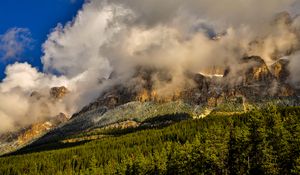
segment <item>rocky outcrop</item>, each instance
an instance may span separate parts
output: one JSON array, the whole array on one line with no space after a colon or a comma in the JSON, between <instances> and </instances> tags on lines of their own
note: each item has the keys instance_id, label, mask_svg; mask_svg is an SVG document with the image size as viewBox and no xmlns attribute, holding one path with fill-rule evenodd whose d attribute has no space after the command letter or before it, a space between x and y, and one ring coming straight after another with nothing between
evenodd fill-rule
<instances>
[{"instance_id":1,"label":"rocky outcrop","mask_svg":"<svg viewBox=\"0 0 300 175\"><path fill-rule=\"evenodd\" d=\"M289 60L287 59L281 59L277 61L271 65L270 69L273 74L279 82L283 83L287 82L287 78L288 78L290 74L288 68Z\"/></svg>"},{"instance_id":2,"label":"rocky outcrop","mask_svg":"<svg viewBox=\"0 0 300 175\"><path fill-rule=\"evenodd\" d=\"M43 135L52 129L60 125L60 124L65 123L68 119L66 115L62 113L60 113L60 114L54 117L44 121L45 122L40 122L33 124L27 128L22 130L24 131L22 132L21 132L17 139L17 144L20 145L24 145L29 143Z\"/></svg>"},{"instance_id":3,"label":"rocky outcrop","mask_svg":"<svg viewBox=\"0 0 300 175\"><path fill-rule=\"evenodd\" d=\"M151 118L160 115L179 113L183 112L197 116L205 116L205 111L210 111L218 109L221 105L229 110L237 110L240 112L250 109L252 104L263 104L273 100L281 102L285 105L292 105L299 104L299 100L293 88L285 80L285 64L282 64L280 68L276 68L268 67L260 57L254 56L246 57L240 60L240 67L235 70L229 69L224 69L223 76L213 76L205 74L188 72L186 74L186 83L179 89L173 89L171 93L160 95L155 87L153 77L157 80L167 83L171 81L172 77L165 71L154 69L148 69L138 68L132 78L125 83L123 82L115 85L103 91L101 95L94 101L72 116L70 120L60 127L53 130L34 143L32 147L66 138L71 135L80 133L91 129L100 128L114 124L119 123L117 126L123 126L122 121L137 121L141 122L148 118ZM117 77L115 74L110 77ZM217 69L219 74L221 69ZM211 72L216 73L216 69Z\"/></svg>"},{"instance_id":4,"label":"rocky outcrop","mask_svg":"<svg viewBox=\"0 0 300 175\"><path fill-rule=\"evenodd\" d=\"M0 134L0 155L14 151L32 142L58 126L64 123L68 120L68 118L65 114L61 113L60 114L54 117L52 117L43 121L35 123L25 128L19 129L18 131L5 133L4 134Z\"/></svg>"},{"instance_id":5,"label":"rocky outcrop","mask_svg":"<svg viewBox=\"0 0 300 175\"><path fill-rule=\"evenodd\" d=\"M13 151L26 145L30 143L38 138L42 136L54 128L68 121L69 117L64 113L60 113L55 116L51 116L49 109L48 103L56 103L60 100L70 91L65 87L54 87L50 89L48 96L39 92L35 91L30 94L30 100L38 104L40 109L39 108L40 113L43 117L37 116L37 121L30 125L20 128L15 131L11 132L3 133L0 134L0 155L6 153Z\"/></svg>"},{"instance_id":6,"label":"rocky outcrop","mask_svg":"<svg viewBox=\"0 0 300 175\"><path fill-rule=\"evenodd\" d=\"M79 114L102 107L106 107L108 109L112 109L123 104L133 101L146 102L156 102L160 103L181 100L189 104L198 105L217 106L228 101L231 101L241 97L246 101L254 103L265 99L274 98L297 98L295 91L286 81L288 76L287 65L288 63L284 60L280 60L270 67L267 66L263 59L257 56L249 56L240 60L240 67L233 70L229 69L214 68L211 70L206 70L207 73L192 73L190 72L186 74L187 83L181 89L173 90L173 92L167 95L162 95L157 93L157 89L153 85L153 74L159 80L165 82L171 81L172 77L167 74L169 73L155 69L146 69L138 68L131 81L122 84L118 84L107 90L94 102L82 109L79 113L72 116L75 117ZM209 72L223 74L223 76L215 76L209 75Z\"/></svg>"},{"instance_id":7,"label":"rocky outcrop","mask_svg":"<svg viewBox=\"0 0 300 175\"><path fill-rule=\"evenodd\" d=\"M69 94L69 90L65 87L64 86L60 87L54 87L50 89L50 97L54 99L62 99L68 92Z\"/></svg>"}]
</instances>

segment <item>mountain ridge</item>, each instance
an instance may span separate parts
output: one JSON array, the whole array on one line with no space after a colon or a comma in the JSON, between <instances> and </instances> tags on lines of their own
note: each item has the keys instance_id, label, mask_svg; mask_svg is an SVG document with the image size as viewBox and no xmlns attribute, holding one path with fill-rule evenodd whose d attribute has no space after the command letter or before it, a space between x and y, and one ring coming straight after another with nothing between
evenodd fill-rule
<instances>
[{"instance_id":1,"label":"mountain ridge","mask_svg":"<svg viewBox=\"0 0 300 175\"><path fill-rule=\"evenodd\" d=\"M208 111L244 112L252 108L265 106L271 103L281 106L296 106L300 104L298 91L290 85L287 81L289 74L287 71L288 61L284 60L280 60L268 67L262 58L257 56L251 56L240 59L241 68L232 71L230 68L224 69L223 77L217 76L204 75L200 73L186 73L186 83L183 87L165 95L160 96L154 86L152 76L158 74L161 81L166 82L172 81L172 78L168 76L167 72L156 72L156 69L147 69L141 67L137 68L133 78L126 83L116 84L106 90L94 101L84 107L69 119L62 122L49 130L45 131L43 135L29 145L38 145L47 143L92 129L105 127L121 121L134 120L142 122L147 119L157 116L184 112L189 114L195 118L204 117ZM55 87L50 89L50 94L54 99L58 100L62 98L68 93L68 89L64 87ZM114 78L115 74L107 80L103 80L104 82ZM33 93L37 98L39 93ZM140 88L133 88L134 85Z\"/></svg>"},{"instance_id":2,"label":"mountain ridge","mask_svg":"<svg viewBox=\"0 0 300 175\"><path fill-rule=\"evenodd\" d=\"M239 76L234 75L230 69L225 69L223 77L204 76L199 73L194 74L187 73L187 82L193 82L186 84L182 90L175 91L165 96L159 96L153 87L153 83L151 79L151 75L157 73L151 69L138 68L132 81L135 83L144 82L136 85L140 88L132 90L132 85L130 81L126 84L117 84L102 93L95 101L84 107L78 112L72 115L71 119L67 122L59 127L51 131L32 144L38 145L47 143L89 130L93 128L102 128L113 124L119 121L134 120L140 121L160 115L171 114L183 112L189 113L196 118L203 117L207 111L213 111L244 112L256 107L262 107L272 103L281 106L296 106L300 104L297 92L288 82L282 80L283 78L287 79L289 75L275 67L273 73L270 69L260 57L254 56L242 58L241 62L246 65L246 69L237 70ZM163 81L170 81L167 75L161 75ZM288 64L277 63L282 65L282 70ZM236 78L234 82L228 84L235 76Z\"/></svg>"}]
</instances>

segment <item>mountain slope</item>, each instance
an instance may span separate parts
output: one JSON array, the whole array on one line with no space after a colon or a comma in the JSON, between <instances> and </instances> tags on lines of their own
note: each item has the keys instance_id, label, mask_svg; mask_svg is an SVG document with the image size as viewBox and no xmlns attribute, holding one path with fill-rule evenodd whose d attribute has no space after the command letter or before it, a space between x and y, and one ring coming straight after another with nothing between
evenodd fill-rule
<instances>
[{"instance_id":1,"label":"mountain slope","mask_svg":"<svg viewBox=\"0 0 300 175\"><path fill-rule=\"evenodd\" d=\"M204 119L188 120L163 128L158 128L142 130L136 130L132 133L120 128L118 132L109 129L102 132L106 137L77 146L63 149L56 147L56 150L20 155L4 157L0 158L0 174L16 174L20 173L35 174L38 172L44 174L197 174L201 173L206 174L228 174L232 173L243 174L262 174L271 172L274 174L298 174L299 155L300 111L300 107L276 108L274 106L264 110L254 110L248 113L225 116L213 113Z\"/></svg>"},{"instance_id":2,"label":"mountain slope","mask_svg":"<svg viewBox=\"0 0 300 175\"><path fill-rule=\"evenodd\" d=\"M44 144L72 136L96 128L100 128L120 122L128 120L142 122L146 119L161 115L180 113L187 113L196 118L205 116L206 111L239 112L243 112L255 107L264 107L273 104L281 106L295 106L299 105L299 99L297 95L297 91L291 87L288 83L282 80L288 76L285 71L282 71L287 64L282 64L281 69L277 68L268 67L260 57L254 56L241 59L241 68L236 70L226 69L223 77L206 76L199 74L187 73L186 78L186 82L185 87L164 95L159 95L154 87L154 83L151 77L154 75L160 77L161 81L170 81L166 73L156 69L137 68L134 78L126 83L117 84L104 91L101 96L78 112L72 116L71 120L59 127L51 131L31 145L37 145Z\"/></svg>"},{"instance_id":3,"label":"mountain slope","mask_svg":"<svg viewBox=\"0 0 300 175\"><path fill-rule=\"evenodd\" d=\"M47 117L39 119L34 123L20 128L15 131L8 132L4 133L0 133L0 155L14 151L23 147L31 143L53 129L60 125L64 123L69 119L67 115L63 113L60 113L55 116L51 116L49 112L48 112L50 107L42 100L40 107L45 112L39 115L48 115ZM50 104L55 104L61 99L68 93L68 89L64 87L54 87L49 90L49 96L44 96L38 92L32 92L30 96L33 100L37 101L46 99Z\"/></svg>"},{"instance_id":4,"label":"mountain slope","mask_svg":"<svg viewBox=\"0 0 300 175\"><path fill-rule=\"evenodd\" d=\"M125 83L116 84L106 90L94 101L72 116L70 120L64 124L50 130L43 131L42 137L33 142L30 146L42 145L70 138L74 135L87 132L98 128L102 128L119 123L124 121L141 123L146 120L157 116L181 113L186 113L190 115L194 118L204 117L212 111L226 112L230 114L240 112L244 112L256 107L263 108L271 104L279 106L296 106L300 104L298 91L285 81L288 77L286 66L289 64L284 61L280 60L269 67L265 63L260 57L252 56L240 60L242 66L235 70L225 69L223 77L206 74L215 70L209 71L205 74L193 73L190 72L186 73L186 84L180 89L176 89L162 95L158 93L153 81L153 76L158 77L161 81L166 82L172 81L164 71L150 68L137 68L133 79ZM53 88L50 94L56 99L62 98L64 94L69 91L64 88ZM111 75L112 78L117 75ZM110 81L110 79L102 81Z\"/></svg>"}]
</instances>

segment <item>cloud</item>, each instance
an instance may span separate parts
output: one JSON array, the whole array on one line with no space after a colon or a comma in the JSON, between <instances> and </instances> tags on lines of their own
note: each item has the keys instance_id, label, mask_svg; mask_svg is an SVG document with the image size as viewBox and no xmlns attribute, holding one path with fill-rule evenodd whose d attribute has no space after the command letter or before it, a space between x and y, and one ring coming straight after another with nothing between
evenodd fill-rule
<instances>
[{"instance_id":1,"label":"cloud","mask_svg":"<svg viewBox=\"0 0 300 175\"><path fill-rule=\"evenodd\" d=\"M0 122L0 133L7 131L13 131L29 125L33 123L39 122L49 118L57 116L59 113L63 113L69 116L74 113L95 98L95 92L100 92L99 82L89 74L83 73L73 78L68 78L62 75L58 76L41 72L27 63L17 63L7 66L5 72L6 76L0 84ZM52 87L59 87L61 86L67 87L70 92L62 99L58 100L53 100L50 95L49 92Z\"/></svg>"},{"instance_id":2,"label":"cloud","mask_svg":"<svg viewBox=\"0 0 300 175\"><path fill-rule=\"evenodd\" d=\"M28 29L24 28L11 28L2 35L0 35L0 60L5 61L9 59L19 59L19 58L23 52L27 49L31 49L32 47L33 40L32 40L30 31Z\"/></svg>"},{"instance_id":3,"label":"cloud","mask_svg":"<svg viewBox=\"0 0 300 175\"><path fill-rule=\"evenodd\" d=\"M48 36L47 40L43 45L44 54L41 59L43 64L43 73L26 63L16 63L7 67L6 72L6 77L0 85L0 98L7 99L11 96L12 102L0 103L0 119L5 121L7 127L28 124L20 121L28 121L32 122L42 117L64 111L71 114L99 96L103 90L117 83L129 85L133 90L138 88L137 81L133 76L136 72L137 67L143 67L164 71L154 74L151 78L157 91L161 94L170 93L186 85L186 72L198 73L212 67L231 68L232 72L237 72L244 67L239 64L241 57L253 55L261 56L269 65L281 57L288 56L291 60L290 70L292 82L297 82L299 73L297 50L299 50L300 27L299 16L299 8L291 7L298 4L296 0L222 0L218 1L204 0L100 0L88 0L75 18L64 26L58 24ZM46 93L51 86L65 86L71 90L70 95L58 104L54 105L45 99L41 101L49 106L50 112L45 114L39 111L40 103L29 98L31 92L35 90ZM18 29L13 29L9 38L19 38L19 36L28 36L25 31ZM19 103L20 113L16 113L7 104ZM30 42L24 42L18 51L8 55L19 55ZM101 84L100 80L108 78L113 71L114 77ZM171 77L169 82L162 79L160 74ZM29 41L24 37L24 41Z\"/></svg>"},{"instance_id":4,"label":"cloud","mask_svg":"<svg viewBox=\"0 0 300 175\"><path fill-rule=\"evenodd\" d=\"M205 54L206 48L213 49L219 49L216 54L223 55L213 62L222 62L223 57L238 57L242 54L257 54L269 61L276 50L284 51L298 43L294 33L290 31L289 27L279 24L274 25L270 24L277 13L287 10L296 0L262 0L247 0L243 1L223 0L218 2L206 0L174 0L168 0L161 2L157 0L150 1L142 0L122 0L101 1L93 0L87 2L77 16L75 20L69 23L64 28L60 25L52 32L44 45L45 54L42 58L45 72L58 72L72 78L86 71L97 73L99 77L106 77L113 68L125 72L140 63L151 64L168 64L172 67L174 63L180 65L183 61L196 62L200 65L217 56ZM228 32L228 36L224 37L220 41L212 42L205 35L203 26L210 26L210 33L224 33ZM247 46L252 42L258 39L262 49ZM182 53L175 55L169 54L177 51L174 47L185 52L186 56ZM200 44L197 49L189 50L191 44ZM196 40L203 43L192 43ZM236 40L231 42L230 38Z\"/></svg>"},{"instance_id":5,"label":"cloud","mask_svg":"<svg viewBox=\"0 0 300 175\"><path fill-rule=\"evenodd\" d=\"M42 59L45 72L57 72L70 78L83 74L88 75L90 82L96 82L99 78L106 77L113 71L118 82L128 83L134 73L136 67L143 66L168 70L173 78L172 86L177 86L185 81L185 71L200 72L208 67L218 66L236 68L241 57L248 55L260 55L269 65L277 59L288 54L291 50L299 48L299 38L297 27L286 22L291 18L290 13L280 13L290 10L297 0L246 0L242 1L228 0L216 1L204 0L166 0L162 2L157 0L150 1L142 0L117 0L103 1L91 0L86 3L73 21L64 26L59 25L49 36L43 47L45 54ZM218 36L217 41L211 38Z\"/></svg>"},{"instance_id":6,"label":"cloud","mask_svg":"<svg viewBox=\"0 0 300 175\"><path fill-rule=\"evenodd\" d=\"M299 78L300 72L299 66L300 64L300 53L299 51L295 53L290 56L289 57L290 62L289 65L289 69L291 72L290 79L291 77L290 81L292 81L295 85L296 87L300 88L300 76Z\"/></svg>"},{"instance_id":7,"label":"cloud","mask_svg":"<svg viewBox=\"0 0 300 175\"><path fill-rule=\"evenodd\" d=\"M35 68L33 68L30 64L26 63L19 63L17 62L12 65L7 66L5 72L6 76L5 78L0 85L0 92L9 92L14 90L15 89L21 89L26 92L30 92L41 89L48 88L49 88L56 85L58 86L62 86L67 84L69 80L68 80L63 76L57 77L54 75L48 74L48 75L40 72Z\"/></svg>"},{"instance_id":8,"label":"cloud","mask_svg":"<svg viewBox=\"0 0 300 175\"><path fill-rule=\"evenodd\" d=\"M50 98L49 93L49 89L54 86L69 86L69 80L62 76L58 77L54 75L48 75L40 72L27 63L14 63L13 65L9 65L6 69L6 77L0 84L0 118L1 122L0 127L0 133L6 131L10 131L18 129L26 126L33 123L41 121L46 118L53 117L57 115L61 112L68 114L72 109L67 106L69 104L65 101L59 101L55 102ZM38 98L32 95L33 92L37 92L39 94Z\"/></svg>"}]
</instances>

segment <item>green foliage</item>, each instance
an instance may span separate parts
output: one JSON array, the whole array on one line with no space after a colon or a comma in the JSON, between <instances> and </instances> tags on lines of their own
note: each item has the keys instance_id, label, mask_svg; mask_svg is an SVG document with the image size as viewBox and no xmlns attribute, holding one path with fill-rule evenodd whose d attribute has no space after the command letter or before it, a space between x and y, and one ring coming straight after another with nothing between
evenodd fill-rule
<instances>
[{"instance_id":1,"label":"green foliage","mask_svg":"<svg viewBox=\"0 0 300 175\"><path fill-rule=\"evenodd\" d=\"M255 110L242 114L236 114L223 116L219 114L213 114L203 119L183 121L163 128L158 128L142 130L136 130L132 133L124 132L120 131L117 136L106 137L77 146L49 151L45 151L27 154L10 156L0 158L0 174L97 174L164 174L162 175L175 174L299 174L300 170L300 107L293 107L279 108L272 106L263 110ZM162 121L162 117L149 120L153 122ZM165 116L169 120L169 116Z\"/></svg>"}]
</instances>

